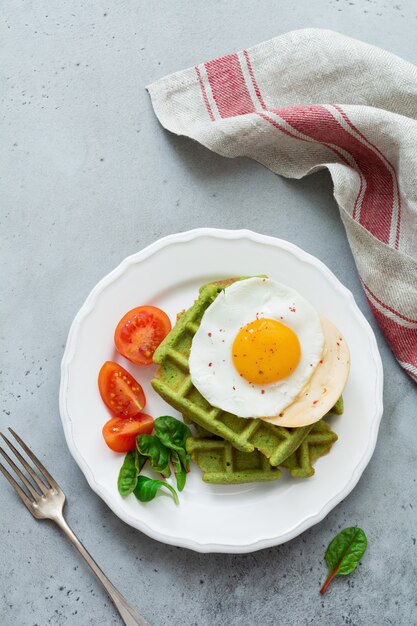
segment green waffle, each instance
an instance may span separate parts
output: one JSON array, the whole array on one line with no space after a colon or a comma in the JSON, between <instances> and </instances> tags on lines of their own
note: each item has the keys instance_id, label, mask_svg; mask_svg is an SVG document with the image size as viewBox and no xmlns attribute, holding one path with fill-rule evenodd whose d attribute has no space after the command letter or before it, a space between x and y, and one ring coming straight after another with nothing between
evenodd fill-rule
<instances>
[{"instance_id":1,"label":"green waffle","mask_svg":"<svg viewBox=\"0 0 417 626\"><path fill-rule=\"evenodd\" d=\"M233 484L251 482L261 482L275 480L281 476L280 469L271 466L265 456L256 450L250 453L240 451L235 449L230 443L220 439L193 437L189 437L186 445L192 459L203 471L203 480L208 483L219 484ZM311 477L314 473L313 465L318 458L328 453L338 437L323 420L314 424L310 432L295 452L282 462L281 466L289 470L291 476L298 478Z\"/></svg>"},{"instance_id":2,"label":"green waffle","mask_svg":"<svg viewBox=\"0 0 417 626\"><path fill-rule=\"evenodd\" d=\"M193 426L195 430L198 437L202 437L209 438L215 437L215 435L206 429L202 427L198 424L194 423L185 416L183 414L183 420L186 424L191 425Z\"/></svg>"},{"instance_id":3,"label":"green waffle","mask_svg":"<svg viewBox=\"0 0 417 626\"><path fill-rule=\"evenodd\" d=\"M191 382L188 360L193 337L197 330L205 311L224 287L232 283L236 278L220 283L213 283L203 286L200 290L199 296L191 308L180 315L174 327L155 352L153 361L160 366L155 377L151 382L154 389L165 401L184 415L185 419L228 441L237 449L247 453L257 450L267 457L271 466L278 466L296 450L311 430L313 425L297 428L288 428L276 426L258 419L245 419L224 411L209 404Z\"/></svg>"},{"instance_id":4,"label":"green waffle","mask_svg":"<svg viewBox=\"0 0 417 626\"><path fill-rule=\"evenodd\" d=\"M338 415L342 415L344 411L344 405L343 396L341 395L329 413L325 415L331 414L333 413Z\"/></svg>"},{"instance_id":5,"label":"green waffle","mask_svg":"<svg viewBox=\"0 0 417 626\"><path fill-rule=\"evenodd\" d=\"M236 449L231 443L221 439L188 437L186 445L187 450L191 455L192 460L203 470L203 481L214 484L234 484L252 482L265 482L279 479L283 473L277 468L272 466L264 455L257 451L245 452Z\"/></svg>"},{"instance_id":6,"label":"green waffle","mask_svg":"<svg viewBox=\"0 0 417 626\"><path fill-rule=\"evenodd\" d=\"M317 459L329 452L333 444L338 438L337 436L323 420L313 424L313 427L308 435L304 440L296 451L291 454L288 458L283 461L282 466L289 470L290 474L294 477L311 477L314 473L313 465Z\"/></svg>"}]
</instances>

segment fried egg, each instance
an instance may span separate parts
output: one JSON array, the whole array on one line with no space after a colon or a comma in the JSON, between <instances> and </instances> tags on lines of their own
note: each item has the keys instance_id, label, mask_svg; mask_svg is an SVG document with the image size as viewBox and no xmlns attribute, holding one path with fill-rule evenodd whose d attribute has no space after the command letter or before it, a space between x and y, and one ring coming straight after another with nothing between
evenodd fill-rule
<instances>
[{"instance_id":1,"label":"fried egg","mask_svg":"<svg viewBox=\"0 0 417 626\"><path fill-rule=\"evenodd\" d=\"M295 290L271 279L255 277L235 282L223 290L204 313L200 326L193 339L189 359L190 372L192 383L212 406L245 418L271 416L277 416L300 395L320 363L325 346L323 330L319 314L311 304Z\"/></svg>"}]
</instances>

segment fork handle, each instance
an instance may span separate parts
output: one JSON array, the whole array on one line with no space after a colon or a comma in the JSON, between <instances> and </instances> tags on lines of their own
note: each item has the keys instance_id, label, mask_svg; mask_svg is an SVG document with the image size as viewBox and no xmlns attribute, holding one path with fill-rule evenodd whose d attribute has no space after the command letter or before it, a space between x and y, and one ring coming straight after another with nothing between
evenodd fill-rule
<instances>
[{"instance_id":1,"label":"fork handle","mask_svg":"<svg viewBox=\"0 0 417 626\"><path fill-rule=\"evenodd\" d=\"M62 515L53 519L61 529L83 557L105 589L119 612L122 619L126 626L151 626L148 622L134 609L114 586L106 576L86 549L68 525Z\"/></svg>"}]
</instances>

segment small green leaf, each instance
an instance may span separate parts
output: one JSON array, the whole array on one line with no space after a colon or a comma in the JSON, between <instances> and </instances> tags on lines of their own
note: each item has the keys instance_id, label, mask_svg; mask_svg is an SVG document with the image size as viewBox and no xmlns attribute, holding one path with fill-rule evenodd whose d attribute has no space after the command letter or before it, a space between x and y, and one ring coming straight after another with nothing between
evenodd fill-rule
<instances>
[{"instance_id":1,"label":"small green leaf","mask_svg":"<svg viewBox=\"0 0 417 626\"><path fill-rule=\"evenodd\" d=\"M186 481L186 474L185 470L182 465L181 460L177 451L173 450L171 454L171 460L174 467L176 478L177 490L182 491L185 485Z\"/></svg>"},{"instance_id":2,"label":"small green leaf","mask_svg":"<svg viewBox=\"0 0 417 626\"><path fill-rule=\"evenodd\" d=\"M187 473L189 470L190 455L186 452L186 439L191 436L191 431L184 423L170 416L161 416L154 421L154 430L155 434L166 447L178 452L182 465Z\"/></svg>"},{"instance_id":3,"label":"small green leaf","mask_svg":"<svg viewBox=\"0 0 417 626\"><path fill-rule=\"evenodd\" d=\"M170 477L171 471L169 464L170 452L168 448L154 435L143 434L137 437L137 448L139 453L149 458L152 469L162 474L166 477Z\"/></svg>"},{"instance_id":4,"label":"small green leaf","mask_svg":"<svg viewBox=\"0 0 417 626\"><path fill-rule=\"evenodd\" d=\"M138 475L146 461L146 457L139 454L136 449L127 453L119 473L118 480L118 490L120 494L125 497L126 496L133 492L134 488L136 487Z\"/></svg>"},{"instance_id":5,"label":"small green leaf","mask_svg":"<svg viewBox=\"0 0 417 626\"><path fill-rule=\"evenodd\" d=\"M159 489L166 487L171 493L173 497L175 504L179 504L178 496L175 490L172 486L165 482L160 480L154 480L149 478L145 476L138 476L137 484L134 490L134 493L137 499L143 502L147 502L154 499Z\"/></svg>"},{"instance_id":6,"label":"small green leaf","mask_svg":"<svg viewBox=\"0 0 417 626\"><path fill-rule=\"evenodd\" d=\"M325 557L329 570L329 575L320 592L322 594L325 592L332 579L339 575L347 575L355 570L367 547L367 539L363 530L357 527L348 527L340 532L330 543L325 553Z\"/></svg>"}]
</instances>

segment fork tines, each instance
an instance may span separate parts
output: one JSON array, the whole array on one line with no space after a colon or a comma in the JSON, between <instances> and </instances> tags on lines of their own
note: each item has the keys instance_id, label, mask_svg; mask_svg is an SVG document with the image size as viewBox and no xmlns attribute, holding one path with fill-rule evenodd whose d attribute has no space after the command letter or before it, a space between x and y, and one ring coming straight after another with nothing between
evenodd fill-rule
<instances>
[{"instance_id":1,"label":"fork tines","mask_svg":"<svg viewBox=\"0 0 417 626\"><path fill-rule=\"evenodd\" d=\"M1 436L14 455L20 462L23 467L32 480L31 482L1 446L0 453L10 467L20 479L26 489L26 492L4 466L0 462L0 470L18 494L26 506L30 509L33 502L45 495L52 490L60 491L60 489L57 483L39 460L19 436L9 427L8 429L12 435L34 464L38 469L43 479L37 473L8 438L0 432Z\"/></svg>"}]
</instances>

